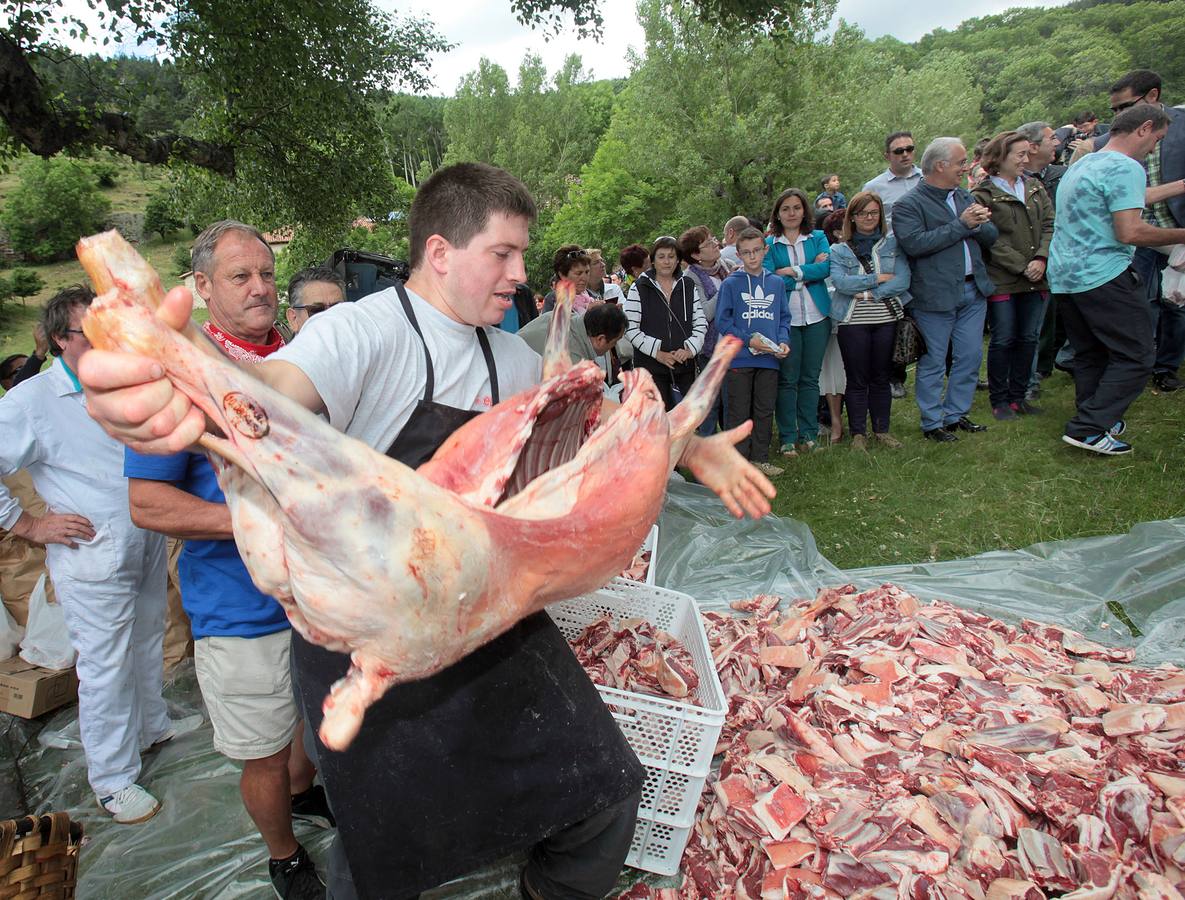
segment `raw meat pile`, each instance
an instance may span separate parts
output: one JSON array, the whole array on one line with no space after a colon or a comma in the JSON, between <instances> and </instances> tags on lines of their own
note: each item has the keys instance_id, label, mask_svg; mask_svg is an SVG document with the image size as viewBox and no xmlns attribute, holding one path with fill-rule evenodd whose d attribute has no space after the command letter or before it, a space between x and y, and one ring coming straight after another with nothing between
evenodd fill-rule
<instances>
[{"instance_id":1,"label":"raw meat pile","mask_svg":"<svg viewBox=\"0 0 1185 900\"><path fill-rule=\"evenodd\" d=\"M638 582L645 582L651 562L651 551L648 549L640 549L635 555L629 567L621 573L622 577Z\"/></svg>"},{"instance_id":2,"label":"raw meat pile","mask_svg":"<svg viewBox=\"0 0 1185 900\"><path fill-rule=\"evenodd\" d=\"M744 898L973 898L977 900L1180 898L1185 878L1185 670L1170 665L1152 669L1111 665L1131 661L1133 651L1103 647L1065 629L1024 621L1017 627L940 602L926 606L897 587L886 585L862 594L846 585L777 613L778 597L760 596L733 604L746 618L707 613L704 617L717 669L731 705L718 750L724 754L718 776L711 776L681 865L685 877L679 889L631 888L622 898L680 900Z\"/></svg>"},{"instance_id":3,"label":"raw meat pile","mask_svg":"<svg viewBox=\"0 0 1185 900\"><path fill-rule=\"evenodd\" d=\"M667 695L689 704L699 705L693 693L700 683L691 654L679 640L642 619L623 619L615 628L611 618L605 615L590 623L571 643L576 656L594 683L626 691L656 695Z\"/></svg>"}]
</instances>

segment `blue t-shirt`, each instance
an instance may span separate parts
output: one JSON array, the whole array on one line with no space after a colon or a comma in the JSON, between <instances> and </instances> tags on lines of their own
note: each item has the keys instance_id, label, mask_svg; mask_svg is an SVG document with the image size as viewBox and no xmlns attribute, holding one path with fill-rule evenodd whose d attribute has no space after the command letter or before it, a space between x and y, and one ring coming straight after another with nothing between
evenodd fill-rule
<instances>
[{"instance_id":1,"label":"blue t-shirt","mask_svg":"<svg viewBox=\"0 0 1185 900\"><path fill-rule=\"evenodd\" d=\"M277 632L290 627L286 615L277 601L258 590L252 581L233 540L186 540L178 565L183 606L191 621L193 636L197 638L213 636L257 637ZM125 448L124 477L167 482L205 501L224 503L225 498L218 484L212 466L202 453L183 452L167 456L145 455Z\"/></svg>"},{"instance_id":2,"label":"blue t-shirt","mask_svg":"<svg viewBox=\"0 0 1185 900\"><path fill-rule=\"evenodd\" d=\"M1069 168L1062 178L1057 191L1056 216L1047 274L1051 290L1058 294L1082 293L1103 285L1120 275L1130 265L1135 247L1118 241L1113 228L1112 213L1132 209L1143 210L1147 180L1146 172L1139 162L1117 151L1102 150L1089 154Z\"/></svg>"}]
</instances>

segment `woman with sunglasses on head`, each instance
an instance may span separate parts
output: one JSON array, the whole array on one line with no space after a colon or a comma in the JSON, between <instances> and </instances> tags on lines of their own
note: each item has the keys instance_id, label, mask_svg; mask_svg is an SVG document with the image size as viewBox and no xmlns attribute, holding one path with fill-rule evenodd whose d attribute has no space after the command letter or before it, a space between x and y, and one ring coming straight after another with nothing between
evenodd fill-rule
<instances>
[{"instance_id":1,"label":"woman with sunglasses on head","mask_svg":"<svg viewBox=\"0 0 1185 900\"><path fill-rule=\"evenodd\" d=\"M285 313L286 322L294 337L306 323L309 318L346 299L346 288L344 279L334 269L323 266L310 266L296 273L289 282L287 295L288 299L288 307Z\"/></svg>"},{"instance_id":2,"label":"woman with sunglasses on head","mask_svg":"<svg viewBox=\"0 0 1185 900\"><path fill-rule=\"evenodd\" d=\"M634 363L651 373L668 410L675 405L674 388L685 396L696 376L695 358L703 346L707 330L707 322L704 314L702 289L695 278L684 271L681 265L679 244L674 237L664 236L657 239L651 249L652 267L639 275L631 287L623 307L628 321L625 337L634 349Z\"/></svg>"},{"instance_id":3,"label":"woman with sunglasses on head","mask_svg":"<svg viewBox=\"0 0 1185 900\"><path fill-rule=\"evenodd\" d=\"M867 420L871 416L874 439L884 446L897 449L902 444L889 434L891 398L890 380L893 369L892 357L897 323L904 315L903 308L909 301L910 268L893 235L886 232L882 201L874 192L860 192L849 202L838 242L831 247L831 279L834 289L832 314L839 323L838 339L847 379L845 395L853 450L867 450Z\"/></svg>"},{"instance_id":4,"label":"woman with sunglasses on head","mask_svg":"<svg viewBox=\"0 0 1185 900\"><path fill-rule=\"evenodd\" d=\"M830 270L828 242L822 231L812 229L813 217L806 194L798 189L787 189L776 199L769 223L770 233L766 240L768 248L763 264L766 270L783 278L790 310L790 355L781 361L775 414L780 437L782 456L791 457L816 449L818 429L819 377L831 328L829 317L830 300L825 283Z\"/></svg>"}]
</instances>

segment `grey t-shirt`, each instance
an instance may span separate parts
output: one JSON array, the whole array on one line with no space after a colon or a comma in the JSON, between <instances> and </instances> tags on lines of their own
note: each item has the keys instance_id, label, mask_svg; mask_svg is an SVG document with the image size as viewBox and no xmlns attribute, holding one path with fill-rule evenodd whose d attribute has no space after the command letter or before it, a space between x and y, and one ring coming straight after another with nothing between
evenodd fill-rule
<instances>
[{"instance_id":1,"label":"grey t-shirt","mask_svg":"<svg viewBox=\"0 0 1185 900\"><path fill-rule=\"evenodd\" d=\"M407 318L394 287L353 302L338 304L309 320L295 340L268 358L283 360L298 367L310 379L326 405L332 426L384 453L393 442L423 396L426 379L424 348ZM407 292L433 361L435 401L461 409L486 410L493 404L487 366L473 327L449 319L412 291ZM538 383L541 377L541 358L516 335L493 328L486 328L496 366L501 400Z\"/></svg>"}]
</instances>

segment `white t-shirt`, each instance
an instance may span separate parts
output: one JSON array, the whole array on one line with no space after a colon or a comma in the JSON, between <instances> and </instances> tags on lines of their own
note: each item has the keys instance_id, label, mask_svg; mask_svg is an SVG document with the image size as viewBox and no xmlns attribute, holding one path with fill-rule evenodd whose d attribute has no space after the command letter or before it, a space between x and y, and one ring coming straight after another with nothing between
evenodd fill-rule
<instances>
[{"instance_id":1,"label":"white t-shirt","mask_svg":"<svg viewBox=\"0 0 1185 900\"><path fill-rule=\"evenodd\" d=\"M353 303L338 304L308 320L297 339L270 357L296 365L312 382L328 409L330 424L382 453L393 443L423 396L426 379L424 348L406 316L395 288L389 288ZM486 410L492 405L490 378L474 328L448 318L412 291L407 292L434 364L434 401L461 409ZM502 400L540 382L541 358L519 336L495 328L487 328Z\"/></svg>"}]
</instances>

